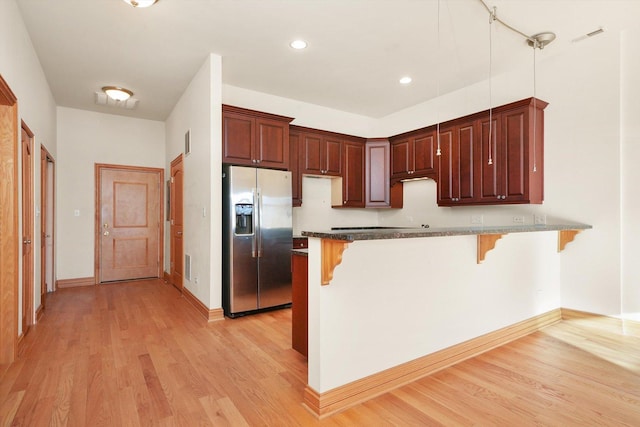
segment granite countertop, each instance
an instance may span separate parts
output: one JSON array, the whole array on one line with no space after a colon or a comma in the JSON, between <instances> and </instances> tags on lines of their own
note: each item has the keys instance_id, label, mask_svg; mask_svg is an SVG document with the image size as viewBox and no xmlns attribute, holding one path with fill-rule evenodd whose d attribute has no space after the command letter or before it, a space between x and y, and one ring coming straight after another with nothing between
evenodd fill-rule
<instances>
[{"instance_id":1,"label":"granite countertop","mask_svg":"<svg viewBox=\"0 0 640 427\"><path fill-rule=\"evenodd\" d=\"M348 241L394 239L452 236L465 235L502 234L525 232L556 231L561 230L577 230L590 229L593 227L587 224L567 222L533 225L480 226L443 227L423 228L402 228L396 227L368 229L347 229L320 231L302 231L302 235L309 237Z\"/></svg>"},{"instance_id":2,"label":"granite countertop","mask_svg":"<svg viewBox=\"0 0 640 427\"><path fill-rule=\"evenodd\" d=\"M308 249L304 248L306 249L293 248L291 253L295 255L308 256Z\"/></svg>"}]
</instances>

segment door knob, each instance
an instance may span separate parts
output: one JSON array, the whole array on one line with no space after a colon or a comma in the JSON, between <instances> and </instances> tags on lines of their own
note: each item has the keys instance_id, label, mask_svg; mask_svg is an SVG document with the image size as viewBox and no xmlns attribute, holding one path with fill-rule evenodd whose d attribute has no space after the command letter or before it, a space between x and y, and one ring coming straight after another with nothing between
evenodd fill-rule
<instances>
[{"instance_id":1,"label":"door knob","mask_svg":"<svg viewBox=\"0 0 640 427\"><path fill-rule=\"evenodd\" d=\"M31 240L29 239L24 239L23 242L25 244L31 244Z\"/></svg>"},{"instance_id":2,"label":"door knob","mask_svg":"<svg viewBox=\"0 0 640 427\"><path fill-rule=\"evenodd\" d=\"M105 229L109 227L108 223L104 223L103 226Z\"/></svg>"},{"instance_id":3,"label":"door knob","mask_svg":"<svg viewBox=\"0 0 640 427\"><path fill-rule=\"evenodd\" d=\"M109 236L110 232L109 234L109 231L104 231L103 234L105 236Z\"/></svg>"}]
</instances>

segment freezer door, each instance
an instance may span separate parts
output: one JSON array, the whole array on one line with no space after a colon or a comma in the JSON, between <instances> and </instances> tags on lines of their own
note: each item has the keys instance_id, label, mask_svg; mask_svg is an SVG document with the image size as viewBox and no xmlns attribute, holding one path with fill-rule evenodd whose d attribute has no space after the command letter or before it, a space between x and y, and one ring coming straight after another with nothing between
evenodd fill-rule
<instances>
[{"instance_id":1,"label":"freezer door","mask_svg":"<svg viewBox=\"0 0 640 427\"><path fill-rule=\"evenodd\" d=\"M259 255L258 280L259 308L266 308L291 303L291 265L292 231L291 172L262 169L257 169L257 186L260 197L258 202L259 222L259 230L258 249Z\"/></svg>"},{"instance_id":2,"label":"freezer door","mask_svg":"<svg viewBox=\"0 0 640 427\"><path fill-rule=\"evenodd\" d=\"M228 180L223 187L224 209L224 221L225 245L223 245L224 275L225 280L223 292L224 296L225 312L230 315L236 313L254 310L258 309L258 266L256 229L257 221L255 213L257 200L255 196L256 186L256 173L254 168L232 167L225 168L225 180Z\"/></svg>"}]
</instances>

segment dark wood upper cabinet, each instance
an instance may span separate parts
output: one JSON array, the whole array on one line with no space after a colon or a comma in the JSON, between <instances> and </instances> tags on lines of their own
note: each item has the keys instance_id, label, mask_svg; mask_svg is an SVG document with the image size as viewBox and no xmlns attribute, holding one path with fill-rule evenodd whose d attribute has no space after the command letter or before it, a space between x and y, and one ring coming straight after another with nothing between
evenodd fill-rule
<instances>
[{"instance_id":1,"label":"dark wood upper cabinet","mask_svg":"<svg viewBox=\"0 0 640 427\"><path fill-rule=\"evenodd\" d=\"M344 173L342 179L342 194L343 198L342 203L342 207L365 207L365 189L364 178L365 156L365 146L364 142L346 140L343 142L344 164Z\"/></svg>"},{"instance_id":2,"label":"dark wood upper cabinet","mask_svg":"<svg viewBox=\"0 0 640 427\"><path fill-rule=\"evenodd\" d=\"M223 136L222 140L223 152L223 163L288 170L290 160L289 137L289 123L294 119L231 106L223 105L223 115L222 120Z\"/></svg>"},{"instance_id":3,"label":"dark wood upper cabinet","mask_svg":"<svg viewBox=\"0 0 640 427\"><path fill-rule=\"evenodd\" d=\"M390 144L388 139L375 139L368 140L365 146L365 203L366 207L390 207L390 169L391 165L390 156Z\"/></svg>"},{"instance_id":4,"label":"dark wood upper cabinet","mask_svg":"<svg viewBox=\"0 0 640 427\"><path fill-rule=\"evenodd\" d=\"M436 140L436 134L435 127L432 126L428 128L399 135L390 138L391 146L391 180L396 181L404 179L421 178L428 177L435 178L436 172L435 154Z\"/></svg>"},{"instance_id":5,"label":"dark wood upper cabinet","mask_svg":"<svg viewBox=\"0 0 640 427\"><path fill-rule=\"evenodd\" d=\"M441 126L440 139L441 154L439 158L438 180L438 204L442 206L470 203L476 201L476 188L477 176L476 167L479 147L476 141L477 133L475 123L460 122L452 125Z\"/></svg>"},{"instance_id":6,"label":"dark wood upper cabinet","mask_svg":"<svg viewBox=\"0 0 640 427\"><path fill-rule=\"evenodd\" d=\"M549 104L537 99L530 98L492 109L490 121L488 110L441 125L440 141L442 153L438 161L438 205L443 206L452 206L486 204L539 204L543 202L544 166L544 108Z\"/></svg>"},{"instance_id":7,"label":"dark wood upper cabinet","mask_svg":"<svg viewBox=\"0 0 640 427\"><path fill-rule=\"evenodd\" d=\"M341 176L342 168L342 153L343 155L342 141L335 136L307 131L301 134L301 142L300 153L302 161L300 166L302 174L338 176Z\"/></svg>"},{"instance_id":8,"label":"dark wood upper cabinet","mask_svg":"<svg viewBox=\"0 0 640 427\"><path fill-rule=\"evenodd\" d=\"M332 207L384 207L401 208L403 203L403 179L430 178L437 180L437 202L439 206L453 206L528 203L542 203L544 194L544 110L548 104L540 99L529 98L446 122L383 139L370 140L332 132L297 126L289 126L290 118L223 105L223 163L292 170L292 204L299 207L302 202L302 175L307 174L342 178L342 185L337 180L332 187ZM441 156L435 155L439 143Z\"/></svg>"}]
</instances>

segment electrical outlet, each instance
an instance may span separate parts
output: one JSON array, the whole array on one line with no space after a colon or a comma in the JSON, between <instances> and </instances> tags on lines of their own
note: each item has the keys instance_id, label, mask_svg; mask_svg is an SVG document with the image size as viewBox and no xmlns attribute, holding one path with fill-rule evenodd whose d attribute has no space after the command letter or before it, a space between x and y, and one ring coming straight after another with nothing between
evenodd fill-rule
<instances>
[{"instance_id":1,"label":"electrical outlet","mask_svg":"<svg viewBox=\"0 0 640 427\"><path fill-rule=\"evenodd\" d=\"M483 224L483 215L471 215L471 224Z\"/></svg>"},{"instance_id":2,"label":"electrical outlet","mask_svg":"<svg viewBox=\"0 0 640 427\"><path fill-rule=\"evenodd\" d=\"M540 214L534 214L534 224L538 225L542 225L546 224L546 215Z\"/></svg>"},{"instance_id":3,"label":"electrical outlet","mask_svg":"<svg viewBox=\"0 0 640 427\"><path fill-rule=\"evenodd\" d=\"M513 216L513 222L516 223L520 224L524 224L524 216L518 215L517 216Z\"/></svg>"}]
</instances>

